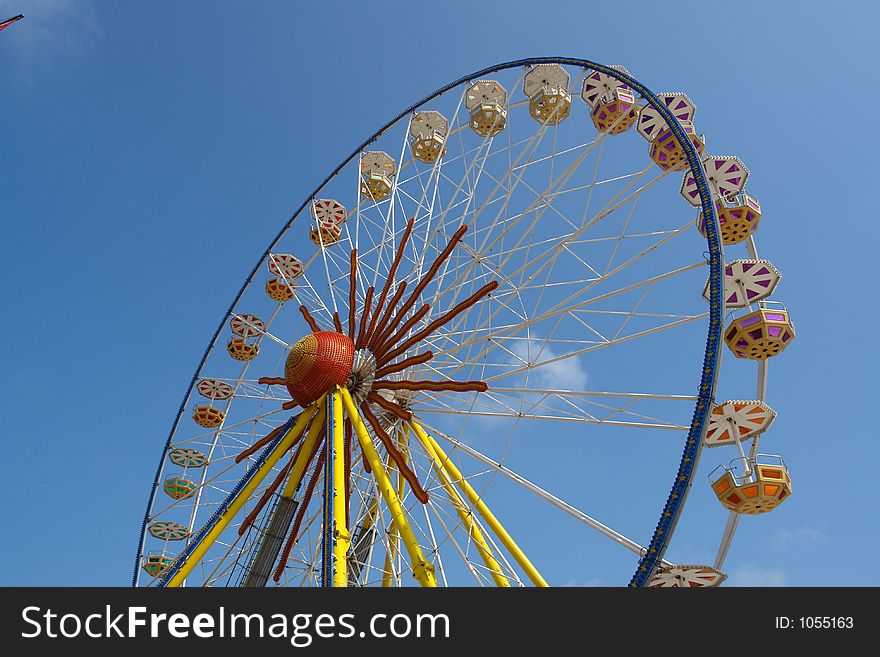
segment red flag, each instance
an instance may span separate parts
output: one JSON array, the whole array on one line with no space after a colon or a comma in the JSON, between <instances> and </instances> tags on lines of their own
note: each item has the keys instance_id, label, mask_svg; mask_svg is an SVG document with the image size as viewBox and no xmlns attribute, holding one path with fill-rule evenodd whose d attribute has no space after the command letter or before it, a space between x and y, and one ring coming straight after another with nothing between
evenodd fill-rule
<instances>
[{"instance_id":1,"label":"red flag","mask_svg":"<svg viewBox=\"0 0 880 657\"><path fill-rule=\"evenodd\" d=\"M20 14L6 20L0 21L0 31L1 31L12 24L22 19L24 15Z\"/></svg>"}]
</instances>

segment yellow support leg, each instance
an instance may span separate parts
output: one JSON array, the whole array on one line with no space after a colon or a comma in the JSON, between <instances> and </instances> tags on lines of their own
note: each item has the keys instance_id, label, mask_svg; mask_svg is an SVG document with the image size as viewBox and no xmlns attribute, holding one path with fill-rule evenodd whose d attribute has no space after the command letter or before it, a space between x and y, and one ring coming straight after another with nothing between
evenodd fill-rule
<instances>
[{"instance_id":1,"label":"yellow support leg","mask_svg":"<svg viewBox=\"0 0 880 657\"><path fill-rule=\"evenodd\" d=\"M365 535L372 527L378 514L378 500L374 497L372 497L369 504L364 518L359 528L358 532L361 537ZM355 570L361 569L364 564L356 564ZM355 555L353 554L348 557L350 561ZM357 548L358 544L356 543L354 547ZM356 579L354 583L358 583Z\"/></svg>"},{"instance_id":2,"label":"yellow support leg","mask_svg":"<svg viewBox=\"0 0 880 657\"><path fill-rule=\"evenodd\" d=\"M374 496L371 500L366 514L364 520L361 525L361 531L366 531L372 528L378 514L378 501Z\"/></svg>"},{"instance_id":3,"label":"yellow support leg","mask_svg":"<svg viewBox=\"0 0 880 657\"><path fill-rule=\"evenodd\" d=\"M382 587L390 587L393 582L393 573L392 568L397 557L399 538L399 533L397 529L396 524L392 523L389 532L389 545L385 560ZM402 474L398 470L397 475L397 494L400 500L403 496L404 492L405 480ZM400 442L397 447L403 457L405 464L408 460L408 447L405 442ZM394 469L393 463L391 468Z\"/></svg>"},{"instance_id":4,"label":"yellow support leg","mask_svg":"<svg viewBox=\"0 0 880 657\"><path fill-rule=\"evenodd\" d=\"M320 402L317 407L313 405L306 409L294 425L268 456L246 485L233 500L212 528L207 532L198 545L187 558L168 583L167 587L179 587L243 506L267 475L293 443L301 434L320 406Z\"/></svg>"},{"instance_id":5,"label":"yellow support leg","mask_svg":"<svg viewBox=\"0 0 880 657\"><path fill-rule=\"evenodd\" d=\"M314 449L324 424L325 414L323 402L318 404L318 409L303 445L300 449L282 493L283 497L290 498L294 496L305 473L309 460L311 454Z\"/></svg>"},{"instance_id":6,"label":"yellow support leg","mask_svg":"<svg viewBox=\"0 0 880 657\"><path fill-rule=\"evenodd\" d=\"M398 536L396 525L392 522L389 532L389 541L388 548L386 552L383 572L382 587L385 588L391 587L393 580L393 565L397 555L397 550Z\"/></svg>"},{"instance_id":7,"label":"yellow support leg","mask_svg":"<svg viewBox=\"0 0 880 657\"><path fill-rule=\"evenodd\" d=\"M431 441L424 439L416 432L419 439L432 461L433 468L466 530L471 537L483 561L498 587L511 587L508 579L501 574L501 566L494 556L480 529L474 520L471 512L456 489L447 469L449 464L437 454Z\"/></svg>"},{"instance_id":8,"label":"yellow support leg","mask_svg":"<svg viewBox=\"0 0 880 657\"><path fill-rule=\"evenodd\" d=\"M541 587L548 587L547 583L502 525L442 449L434 438L426 434L422 427L416 422L409 423L423 445L430 445L429 452L433 454L436 462L442 466L465 494L472 505L525 572L534 585Z\"/></svg>"},{"instance_id":9,"label":"yellow support leg","mask_svg":"<svg viewBox=\"0 0 880 657\"><path fill-rule=\"evenodd\" d=\"M334 558L333 581L333 587L348 587L347 558L351 537L346 524L345 491L345 483L348 473L345 469L345 453L343 429L343 410L342 397L338 385L336 390L332 393L333 405L333 416L332 420L333 432L333 507L334 529L333 560Z\"/></svg>"},{"instance_id":10,"label":"yellow support leg","mask_svg":"<svg viewBox=\"0 0 880 657\"><path fill-rule=\"evenodd\" d=\"M342 399L345 410L354 427L362 450L367 459L382 495L392 515L392 519L399 531L410 558L415 578L422 586L433 587L437 586L433 565L426 560L415 535L409 524L399 498L363 422L347 389L341 387Z\"/></svg>"}]
</instances>

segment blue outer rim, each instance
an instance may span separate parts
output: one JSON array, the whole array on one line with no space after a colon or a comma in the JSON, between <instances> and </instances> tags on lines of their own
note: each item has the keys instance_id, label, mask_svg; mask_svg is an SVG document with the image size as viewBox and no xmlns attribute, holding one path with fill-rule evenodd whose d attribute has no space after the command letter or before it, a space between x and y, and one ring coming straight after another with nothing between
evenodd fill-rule
<instances>
[{"instance_id":1,"label":"blue outer rim","mask_svg":"<svg viewBox=\"0 0 880 657\"><path fill-rule=\"evenodd\" d=\"M651 539L629 584L634 587L643 586L649 581L666 550L690 489L702 448L702 436L712 405L719 362L722 328L722 280L723 258L716 213L698 152L676 118L651 90L629 75L616 69L584 59L565 57L538 57L517 60L495 65L464 76L440 88L404 110L360 145L320 183L285 224L258 260L222 318L199 363L179 407L160 458L141 528L133 571L132 586L136 583L140 559L149 513L158 488L162 464L171 442L172 436L200 372L228 317L273 247L311 201L342 169L388 129L416 109L440 95L464 83L500 71L522 66L554 63L597 70L623 82L636 91L658 111L684 149L690 169L699 190L703 215L712 218L705 223L709 257L710 321L697 402L677 474ZM171 576L190 549L179 556L163 578L163 583ZM251 467L234 490L233 494L247 482L255 469ZM231 501L229 496L213 515L218 517ZM275 443L266 448L256 463L261 463Z\"/></svg>"}]
</instances>

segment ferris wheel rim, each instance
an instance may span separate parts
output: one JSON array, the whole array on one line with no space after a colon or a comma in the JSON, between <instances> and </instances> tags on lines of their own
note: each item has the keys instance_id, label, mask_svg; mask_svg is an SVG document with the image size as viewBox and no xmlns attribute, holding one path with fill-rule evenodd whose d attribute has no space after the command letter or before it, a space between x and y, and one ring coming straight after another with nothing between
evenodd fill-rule
<instances>
[{"instance_id":1,"label":"ferris wheel rim","mask_svg":"<svg viewBox=\"0 0 880 657\"><path fill-rule=\"evenodd\" d=\"M598 71L628 85L650 104L665 121L684 152L690 173L699 191L705 224L705 237L708 245L709 291L708 333L700 383L693 416L687 435L678 472L653 534L630 581L630 586L644 586L662 561L695 476L703 444L702 438L712 407L719 369L718 365L723 325L723 253L716 210L700 155L677 119L656 94L621 67L604 65L586 59L558 56L525 58L494 65L463 76L439 88L408 107L377 130L345 158L306 198L269 244L247 276L224 314L199 361L173 421L157 467L143 519L134 562L132 585L137 586L139 562L144 550L147 525L160 481L163 463L192 391L199 381L199 376L223 329L238 303L273 248L319 193L371 144L408 115L437 97L461 85L499 71L548 64L565 65Z\"/></svg>"}]
</instances>

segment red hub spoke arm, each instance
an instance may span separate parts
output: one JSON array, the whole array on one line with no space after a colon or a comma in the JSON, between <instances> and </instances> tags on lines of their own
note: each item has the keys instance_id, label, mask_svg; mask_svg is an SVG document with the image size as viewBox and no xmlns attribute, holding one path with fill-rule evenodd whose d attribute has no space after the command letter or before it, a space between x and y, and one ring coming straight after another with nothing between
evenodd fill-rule
<instances>
[{"instance_id":1,"label":"red hub spoke arm","mask_svg":"<svg viewBox=\"0 0 880 657\"><path fill-rule=\"evenodd\" d=\"M406 352L411 347L450 321L488 295L498 287L499 283L495 281L491 281L465 300L457 304L454 308L432 322L423 329L416 333L394 350L385 354L381 358L377 357L377 365L381 366ZM392 344L390 340L388 346Z\"/></svg>"},{"instance_id":2,"label":"red hub spoke arm","mask_svg":"<svg viewBox=\"0 0 880 657\"><path fill-rule=\"evenodd\" d=\"M319 332L320 330L316 322L307 308L302 304L299 309L305 320L313 332Z\"/></svg>"},{"instance_id":3,"label":"red hub spoke arm","mask_svg":"<svg viewBox=\"0 0 880 657\"><path fill-rule=\"evenodd\" d=\"M355 336L356 306L356 288L357 260L357 249L352 249L350 263L350 278L349 301L348 334L349 338L353 341Z\"/></svg>"},{"instance_id":4,"label":"red hub spoke arm","mask_svg":"<svg viewBox=\"0 0 880 657\"><path fill-rule=\"evenodd\" d=\"M383 344L376 348L374 352L378 366L384 365L388 359L383 360L384 353L395 344L419 321L427 314L430 309L430 305L424 304L410 319L406 321L400 329Z\"/></svg>"},{"instance_id":5,"label":"red hub spoke arm","mask_svg":"<svg viewBox=\"0 0 880 657\"><path fill-rule=\"evenodd\" d=\"M400 322L406 314L414 305L425 288L430 282L450 255L452 251L467 230L467 226L463 225L458 229L431 266L428 271L418 284L392 321L387 330L389 334Z\"/></svg>"},{"instance_id":6,"label":"red hub spoke arm","mask_svg":"<svg viewBox=\"0 0 880 657\"><path fill-rule=\"evenodd\" d=\"M423 504L428 503L428 494L422 487L416 475L410 468L401 454L394 445L392 441L366 403L361 403L361 410L376 435L384 445L389 455L396 465L399 471L410 486L417 499Z\"/></svg>"},{"instance_id":7,"label":"red hub spoke arm","mask_svg":"<svg viewBox=\"0 0 880 657\"><path fill-rule=\"evenodd\" d=\"M251 513L244 520L238 530L239 536L242 536L245 532L252 524L271 497L289 472L295 459L295 456L280 472L269 488L265 491L257 504Z\"/></svg>"},{"instance_id":8,"label":"red hub spoke arm","mask_svg":"<svg viewBox=\"0 0 880 657\"><path fill-rule=\"evenodd\" d=\"M315 467L307 486L305 493L301 502L291 531L286 542L279 562L272 579L277 583L280 579L289 558L290 553L298 535L303 519L310 502L319 476L324 462L324 450L319 449L323 442L323 435L316 441L315 447L312 453L312 458L316 452L320 450Z\"/></svg>"},{"instance_id":9,"label":"red hub spoke arm","mask_svg":"<svg viewBox=\"0 0 880 657\"><path fill-rule=\"evenodd\" d=\"M377 330L376 323L383 308L405 249L408 240L412 232L414 224L414 218L410 218L389 271L377 304L375 312L372 313L372 317L369 328L365 337L365 343L369 344L374 333Z\"/></svg>"},{"instance_id":10,"label":"red hub spoke arm","mask_svg":"<svg viewBox=\"0 0 880 657\"><path fill-rule=\"evenodd\" d=\"M441 391L464 392L472 391L483 392L488 391L488 385L482 381L469 381L465 382L449 381L413 381L403 380L401 381L378 381L373 384L373 389L399 390L418 391Z\"/></svg>"},{"instance_id":11,"label":"red hub spoke arm","mask_svg":"<svg viewBox=\"0 0 880 657\"><path fill-rule=\"evenodd\" d=\"M368 347L371 351L375 351L375 347L383 342L388 332L387 325L403 294L407 285L406 281L402 281L379 321L375 331L372 335Z\"/></svg>"},{"instance_id":12,"label":"red hub spoke arm","mask_svg":"<svg viewBox=\"0 0 880 657\"><path fill-rule=\"evenodd\" d=\"M375 378L380 378L384 376L404 370L408 367L424 363L433 358L433 353L429 350L417 355L412 356L392 365L387 365L379 369L375 373Z\"/></svg>"},{"instance_id":13,"label":"red hub spoke arm","mask_svg":"<svg viewBox=\"0 0 880 657\"><path fill-rule=\"evenodd\" d=\"M370 286L367 291L364 302L358 333L357 339L355 342L355 348L359 349L366 345L364 341L368 319L369 319L374 291L374 287Z\"/></svg>"},{"instance_id":14,"label":"red hub spoke arm","mask_svg":"<svg viewBox=\"0 0 880 657\"><path fill-rule=\"evenodd\" d=\"M393 414L403 420L408 421L412 420L412 413L399 405L395 402L386 399L372 391L367 394L367 399L376 404L385 410Z\"/></svg>"}]
</instances>

